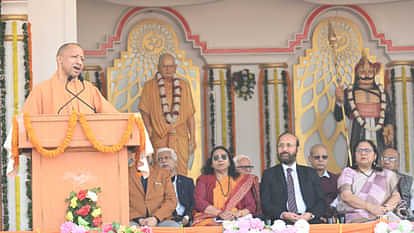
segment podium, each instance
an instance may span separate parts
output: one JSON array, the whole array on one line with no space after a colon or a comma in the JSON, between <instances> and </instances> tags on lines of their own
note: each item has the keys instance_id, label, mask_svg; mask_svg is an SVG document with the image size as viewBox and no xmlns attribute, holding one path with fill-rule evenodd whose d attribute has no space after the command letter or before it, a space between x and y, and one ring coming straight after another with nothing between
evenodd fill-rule
<instances>
[{"instance_id":1,"label":"podium","mask_svg":"<svg viewBox=\"0 0 414 233\"><path fill-rule=\"evenodd\" d=\"M98 194L98 200L97 205L102 208L102 217L103 223L119 222L124 225L129 225L128 163L127 146L139 146L139 133L135 123L129 141L122 150L112 153L106 153L96 150L86 137L78 119L70 144L65 152L53 158L44 157L35 149L30 141L26 130L22 123L19 127L19 148L32 150L32 195L33 217L33 230L43 232L59 232L61 224L65 222L65 216L68 205L65 201L69 196L71 191L79 192L79 190L100 187L102 192ZM104 145L108 146L117 144L126 130L130 114L121 114L103 114L85 115L88 125L98 141ZM60 145L65 138L70 116L41 115L37 116L29 116L33 131L40 144L44 148L54 149Z\"/></svg>"}]
</instances>

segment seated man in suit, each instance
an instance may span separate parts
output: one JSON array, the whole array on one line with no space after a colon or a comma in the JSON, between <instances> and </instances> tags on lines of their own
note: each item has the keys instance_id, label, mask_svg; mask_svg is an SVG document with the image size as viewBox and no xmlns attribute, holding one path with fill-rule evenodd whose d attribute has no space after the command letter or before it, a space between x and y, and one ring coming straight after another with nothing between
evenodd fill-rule
<instances>
[{"instance_id":1,"label":"seated man in suit","mask_svg":"<svg viewBox=\"0 0 414 233\"><path fill-rule=\"evenodd\" d=\"M162 148L157 151L157 161L160 167L168 169L170 173L174 187L176 195L177 201L177 205L175 210L173 213L173 219L179 224L185 226L189 226L192 218L192 214L191 214L194 201L193 192L194 194L194 183L192 179L182 175L177 174L176 170L177 168L177 155L173 149L167 148Z\"/></svg>"},{"instance_id":2,"label":"seated man in suit","mask_svg":"<svg viewBox=\"0 0 414 233\"><path fill-rule=\"evenodd\" d=\"M414 206L413 194L414 190L413 181L413 177L409 175L399 172L400 164L400 154L396 149L389 147L384 150L383 155L381 159L381 167L396 172L399 177L398 187L404 207L409 211L406 217L412 219L414 218L413 214Z\"/></svg>"},{"instance_id":3,"label":"seated man in suit","mask_svg":"<svg viewBox=\"0 0 414 233\"><path fill-rule=\"evenodd\" d=\"M296 164L296 157L299 146L299 142L295 135L287 132L279 136L277 147L277 154L280 164L267 169L263 172L260 188L260 193L262 204L262 210L265 218L272 220L281 219L290 223L294 223L300 219L303 219L311 223L320 223L320 217L324 215L325 208L326 208L324 192L321 187L320 180L315 170L309 167L301 166Z\"/></svg>"},{"instance_id":4,"label":"seated man in suit","mask_svg":"<svg viewBox=\"0 0 414 233\"><path fill-rule=\"evenodd\" d=\"M170 175L168 171L157 166L149 167L147 158L151 155L142 153L141 158L135 165L129 167L129 191L130 225L146 226L173 227L179 227L179 224L171 220L173 212L177 205L177 201ZM134 151L129 150L129 153L135 153Z\"/></svg>"}]
</instances>

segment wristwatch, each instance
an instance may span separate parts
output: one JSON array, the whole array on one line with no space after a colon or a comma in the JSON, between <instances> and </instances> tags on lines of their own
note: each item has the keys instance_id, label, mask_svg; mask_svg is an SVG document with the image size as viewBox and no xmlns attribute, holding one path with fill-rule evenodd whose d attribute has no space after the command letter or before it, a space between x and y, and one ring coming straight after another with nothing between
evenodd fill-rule
<instances>
[{"instance_id":1,"label":"wristwatch","mask_svg":"<svg viewBox=\"0 0 414 233\"><path fill-rule=\"evenodd\" d=\"M316 217L315 216L312 212L311 215L310 220L312 220Z\"/></svg>"}]
</instances>

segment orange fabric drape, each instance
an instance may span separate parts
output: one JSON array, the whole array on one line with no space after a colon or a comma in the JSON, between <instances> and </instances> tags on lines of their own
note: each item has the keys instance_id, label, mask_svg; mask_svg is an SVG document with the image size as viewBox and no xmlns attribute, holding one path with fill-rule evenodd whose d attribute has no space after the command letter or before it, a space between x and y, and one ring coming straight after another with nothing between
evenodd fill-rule
<instances>
[{"instance_id":1,"label":"orange fabric drape","mask_svg":"<svg viewBox=\"0 0 414 233\"><path fill-rule=\"evenodd\" d=\"M310 229L310 233L334 233L338 232L347 233L373 233L375 227L376 221L371 223L357 224L317 224L311 225ZM153 233L222 233L223 231L222 226L209 226L207 227L189 227L181 228L159 227L152 227ZM29 232L31 231L27 231L23 233L40 233L35 231ZM46 233L58 233L57 231L55 232L43 232ZM17 233L15 232L0 232L3 233Z\"/></svg>"}]
</instances>

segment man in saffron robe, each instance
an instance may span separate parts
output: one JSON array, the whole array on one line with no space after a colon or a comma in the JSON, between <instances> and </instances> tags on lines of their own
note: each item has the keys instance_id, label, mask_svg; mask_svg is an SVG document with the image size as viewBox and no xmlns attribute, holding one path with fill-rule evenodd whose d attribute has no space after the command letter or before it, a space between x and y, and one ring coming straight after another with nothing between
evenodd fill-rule
<instances>
[{"instance_id":1,"label":"man in saffron robe","mask_svg":"<svg viewBox=\"0 0 414 233\"><path fill-rule=\"evenodd\" d=\"M143 88L140 102L138 107L141 112L144 122L149 134L151 142L156 152L160 148L167 147L172 149L177 152L178 158L178 162L177 173L185 176L187 173L188 162L190 153L194 152L196 147L195 136L195 124L194 115L195 111L190 86L185 80L176 76L176 65L174 57L170 54L164 54L160 56L158 67L159 71L154 78L146 82Z\"/></svg>"},{"instance_id":2,"label":"man in saffron robe","mask_svg":"<svg viewBox=\"0 0 414 233\"><path fill-rule=\"evenodd\" d=\"M64 43L58 50L56 58L58 68L55 74L48 80L42 82L32 90L23 107L21 112L33 115L46 114L61 114L68 115L75 110L82 113L94 113L93 107L99 113L116 113L118 112L101 94L99 90L88 81L84 81L80 75L84 67L84 52L78 43ZM79 94L77 99L65 89L66 84L68 89L76 95ZM82 87L86 88L81 93ZM83 103L82 100L87 103Z\"/></svg>"},{"instance_id":3,"label":"man in saffron robe","mask_svg":"<svg viewBox=\"0 0 414 233\"><path fill-rule=\"evenodd\" d=\"M81 73L84 67L84 52L78 43L69 42L61 45L57 52L56 59L58 68L55 74L49 79L40 83L31 91L22 108L22 112L32 115L51 114L69 115L74 111L86 114L101 113L119 113L116 108L111 105L101 94L99 90L92 84L81 77ZM153 149L147 135L146 142L145 153L149 154L153 153ZM9 159L8 172L13 171L13 160ZM11 148L10 142L6 147ZM65 85L72 94L67 91ZM146 129L144 134L148 135Z\"/></svg>"},{"instance_id":4,"label":"man in saffron robe","mask_svg":"<svg viewBox=\"0 0 414 233\"><path fill-rule=\"evenodd\" d=\"M342 86L337 87L335 92L336 98L336 103L334 111L334 116L337 121L342 121L344 118L342 110L342 104L344 108L345 115L349 117L352 121L352 128L349 147L354 148L357 142L362 139L372 140L376 144L380 157L386 146L392 146L394 138L392 107L390 103L390 98L381 85L376 84L375 79L376 74L379 72L381 63L371 63L364 53L355 68L355 80L354 85L343 90ZM354 163L355 158L351 158Z\"/></svg>"}]
</instances>

